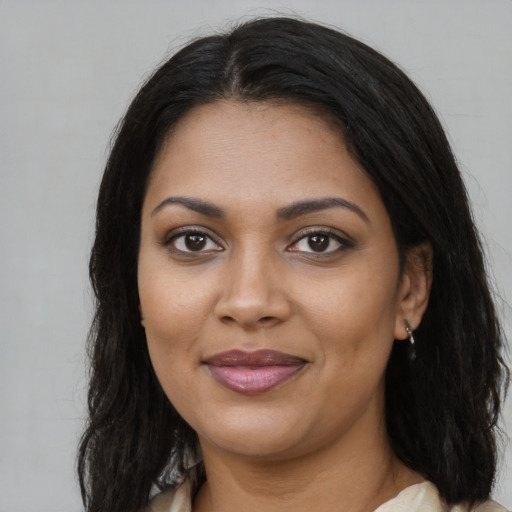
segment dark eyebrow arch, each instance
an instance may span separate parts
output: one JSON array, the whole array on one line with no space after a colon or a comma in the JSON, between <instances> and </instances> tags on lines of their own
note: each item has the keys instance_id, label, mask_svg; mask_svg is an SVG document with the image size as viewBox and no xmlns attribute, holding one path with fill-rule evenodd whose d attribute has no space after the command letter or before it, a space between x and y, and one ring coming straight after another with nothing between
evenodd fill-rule
<instances>
[{"instance_id":1,"label":"dark eyebrow arch","mask_svg":"<svg viewBox=\"0 0 512 512\"><path fill-rule=\"evenodd\" d=\"M173 204L179 204L189 209L204 215L216 218L225 218L225 213L220 208L208 202L198 199L183 197L169 197L165 199L152 211L151 216L152 217L166 206Z\"/></svg>"},{"instance_id":2,"label":"dark eyebrow arch","mask_svg":"<svg viewBox=\"0 0 512 512\"><path fill-rule=\"evenodd\" d=\"M369 223L369 218L361 208L355 204L342 198L332 197L315 199L299 201L278 210L277 215L278 218L287 221L303 215L335 207L339 207L347 209L355 213L362 218L365 222Z\"/></svg>"}]
</instances>

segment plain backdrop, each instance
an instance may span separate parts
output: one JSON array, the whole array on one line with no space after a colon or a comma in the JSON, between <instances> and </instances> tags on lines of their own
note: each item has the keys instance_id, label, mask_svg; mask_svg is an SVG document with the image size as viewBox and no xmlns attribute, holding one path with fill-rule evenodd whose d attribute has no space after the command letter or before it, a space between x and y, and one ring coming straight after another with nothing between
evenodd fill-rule
<instances>
[{"instance_id":1,"label":"plain backdrop","mask_svg":"<svg viewBox=\"0 0 512 512\"><path fill-rule=\"evenodd\" d=\"M84 343L91 315L91 297L87 275L87 260L92 240L95 197L107 151L110 134L139 86L156 65L191 38L225 27L238 18L266 14L296 14L338 27L372 45L394 60L416 81L436 108L450 136L472 198L475 216L485 238L497 292L510 303L512 298L512 148L512 0L305 0L275 1L227 0L105 1L0 0L0 258L0 512L79 511L81 507L74 471L76 445L83 425L86 381ZM494 496L512 509L512 451L509 443ZM507 338L511 339L511 309L502 302ZM505 428L512 433L512 408L510 400L504 414Z\"/></svg>"}]
</instances>

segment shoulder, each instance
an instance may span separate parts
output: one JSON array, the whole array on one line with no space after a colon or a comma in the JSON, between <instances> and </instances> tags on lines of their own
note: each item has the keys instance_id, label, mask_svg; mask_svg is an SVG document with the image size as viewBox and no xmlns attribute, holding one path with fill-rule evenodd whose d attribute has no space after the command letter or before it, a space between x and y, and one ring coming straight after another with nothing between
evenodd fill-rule
<instances>
[{"instance_id":1,"label":"shoulder","mask_svg":"<svg viewBox=\"0 0 512 512\"><path fill-rule=\"evenodd\" d=\"M375 512L508 512L505 508L491 500L477 504L472 507L462 504L451 506L447 505L440 497L436 486L430 482L425 482L413 485L405 489L394 498L388 502L380 506Z\"/></svg>"},{"instance_id":2,"label":"shoulder","mask_svg":"<svg viewBox=\"0 0 512 512\"><path fill-rule=\"evenodd\" d=\"M144 512L191 512L192 504L191 493L192 485L191 481L187 480L177 487L158 494L153 497Z\"/></svg>"},{"instance_id":3,"label":"shoulder","mask_svg":"<svg viewBox=\"0 0 512 512\"><path fill-rule=\"evenodd\" d=\"M508 512L505 508L494 501L489 500L484 502L477 504L470 508L466 506L462 505L458 505L448 509L451 512Z\"/></svg>"},{"instance_id":4,"label":"shoulder","mask_svg":"<svg viewBox=\"0 0 512 512\"><path fill-rule=\"evenodd\" d=\"M507 512L507 510L502 506L495 502L495 501L490 500L480 504L474 508L470 510L472 510L472 512Z\"/></svg>"}]
</instances>

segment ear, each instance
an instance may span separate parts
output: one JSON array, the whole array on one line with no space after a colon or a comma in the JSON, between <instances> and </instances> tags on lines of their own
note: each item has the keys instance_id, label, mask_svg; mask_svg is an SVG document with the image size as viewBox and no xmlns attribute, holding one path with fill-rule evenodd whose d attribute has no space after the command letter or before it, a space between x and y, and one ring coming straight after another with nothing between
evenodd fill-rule
<instances>
[{"instance_id":1,"label":"ear","mask_svg":"<svg viewBox=\"0 0 512 512\"><path fill-rule=\"evenodd\" d=\"M398 304L396 318L394 335L395 339L406 339L408 336L406 329L408 323L414 331L418 327L425 311L427 307L433 278L433 251L429 242L424 242L409 249L406 255L406 259L402 273L400 284L398 290Z\"/></svg>"}]
</instances>

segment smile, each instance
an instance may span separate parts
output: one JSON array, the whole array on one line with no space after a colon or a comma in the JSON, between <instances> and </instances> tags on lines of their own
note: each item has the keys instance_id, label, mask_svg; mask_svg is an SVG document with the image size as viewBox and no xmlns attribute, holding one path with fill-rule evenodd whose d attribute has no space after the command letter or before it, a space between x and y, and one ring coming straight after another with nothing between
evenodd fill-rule
<instances>
[{"instance_id":1,"label":"smile","mask_svg":"<svg viewBox=\"0 0 512 512\"><path fill-rule=\"evenodd\" d=\"M244 394L257 394L265 392L289 380L305 367L307 362L300 358L275 351L263 350L249 353L237 350L217 354L205 361L212 376L223 386L233 391Z\"/></svg>"}]
</instances>

